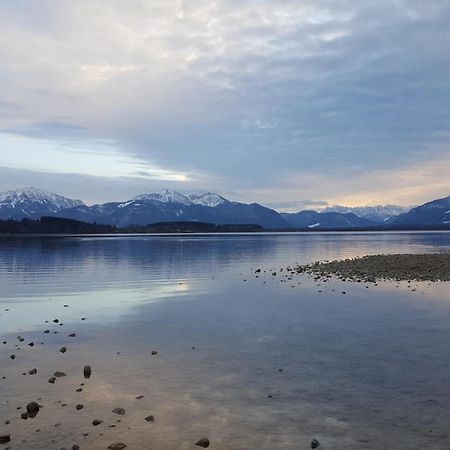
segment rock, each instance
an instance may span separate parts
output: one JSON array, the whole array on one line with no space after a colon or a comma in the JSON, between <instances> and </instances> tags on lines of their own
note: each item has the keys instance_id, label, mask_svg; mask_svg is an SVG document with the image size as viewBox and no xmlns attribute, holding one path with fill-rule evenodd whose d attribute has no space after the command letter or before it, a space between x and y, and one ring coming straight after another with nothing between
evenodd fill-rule
<instances>
[{"instance_id":1,"label":"rock","mask_svg":"<svg viewBox=\"0 0 450 450\"><path fill-rule=\"evenodd\" d=\"M29 417L32 418L36 417L40 409L40 407L38 403L34 401L33 401L29 403L28 403L26 407L27 412Z\"/></svg>"},{"instance_id":2,"label":"rock","mask_svg":"<svg viewBox=\"0 0 450 450\"><path fill-rule=\"evenodd\" d=\"M158 352L154 350L150 353L153 355L157 355L158 353Z\"/></svg>"},{"instance_id":3,"label":"rock","mask_svg":"<svg viewBox=\"0 0 450 450\"><path fill-rule=\"evenodd\" d=\"M102 422L103 424L103 420L98 419L94 419L92 422L93 427L94 426L97 426L101 424Z\"/></svg>"},{"instance_id":4,"label":"rock","mask_svg":"<svg viewBox=\"0 0 450 450\"><path fill-rule=\"evenodd\" d=\"M11 437L10 434L0 434L0 443L3 444L9 443L11 441Z\"/></svg>"},{"instance_id":5,"label":"rock","mask_svg":"<svg viewBox=\"0 0 450 450\"><path fill-rule=\"evenodd\" d=\"M54 377L50 377L48 380L49 383L54 384L56 380L56 378Z\"/></svg>"},{"instance_id":6,"label":"rock","mask_svg":"<svg viewBox=\"0 0 450 450\"><path fill-rule=\"evenodd\" d=\"M59 321L59 319L54 319L53 321L54 323L58 323Z\"/></svg>"},{"instance_id":7,"label":"rock","mask_svg":"<svg viewBox=\"0 0 450 450\"><path fill-rule=\"evenodd\" d=\"M67 336L71 337L76 337L76 333L72 333Z\"/></svg>"},{"instance_id":8,"label":"rock","mask_svg":"<svg viewBox=\"0 0 450 450\"><path fill-rule=\"evenodd\" d=\"M55 371L53 375L53 376L57 378L62 377L64 377L68 375L64 372L59 371Z\"/></svg>"},{"instance_id":9,"label":"rock","mask_svg":"<svg viewBox=\"0 0 450 450\"><path fill-rule=\"evenodd\" d=\"M83 390L81 387L79 388L78 389L77 387L76 392L82 392Z\"/></svg>"},{"instance_id":10,"label":"rock","mask_svg":"<svg viewBox=\"0 0 450 450\"><path fill-rule=\"evenodd\" d=\"M84 378L89 379L91 377L92 371L91 366L89 365L85 365L83 370Z\"/></svg>"},{"instance_id":11,"label":"rock","mask_svg":"<svg viewBox=\"0 0 450 450\"><path fill-rule=\"evenodd\" d=\"M109 450L122 450L128 446L122 442L115 442L111 444L108 447Z\"/></svg>"},{"instance_id":12,"label":"rock","mask_svg":"<svg viewBox=\"0 0 450 450\"><path fill-rule=\"evenodd\" d=\"M78 404L75 406L76 410L80 410L84 408L84 405L82 404Z\"/></svg>"},{"instance_id":13,"label":"rock","mask_svg":"<svg viewBox=\"0 0 450 450\"><path fill-rule=\"evenodd\" d=\"M10 354L10 359L14 360L16 357L15 353L14 355L13 353L11 356Z\"/></svg>"},{"instance_id":14,"label":"rock","mask_svg":"<svg viewBox=\"0 0 450 450\"><path fill-rule=\"evenodd\" d=\"M35 343L34 345L34 342L30 342L28 345L31 347L34 347Z\"/></svg>"},{"instance_id":15,"label":"rock","mask_svg":"<svg viewBox=\"0 0 450 450\"><path fill-rule=\"evenodd\" d=\"M23 412L21 413L21 417L23 420L27 420L28 418L28 414L27 412Z\"/></svg>"},{"instance_id":16,"label":"rock","mask_svg":"<svg viewBox=\"0 0 450 450\"><path fill-rule=\"evenodd\" d=\"M72 447L72 450L78 450L81 448L76 444L75 443Z\"/></svg>"},{"instance_id":17,"label":"rock","mask_svg":"<svg viewBox=\"0 0 450 450\"><path fill-rule=\"evenodd\" d=\"M145 419L147 422L155 422L155 417L152 415L147 416Z\"/></svg>"},{"instance_id":18,"label":"rock","mask_svg":"<svg viewBox=\"0 0 450 450\"><path fill-rule=\"evenodd\" d=\"M143 395L139 395L135 397L135 399L139 400L145 397Z\"/></svg>"},{"instance_id":19,"label":"rock","mask_svg":"<svg viewBox=\"0 0 450 450\"><path fill-rule=\"evenodd\" d=\"M116 408L115 407L112 411L112 413L119 415L125 415L125 409L120 407Z\"/></svg>"},{"instance_id":20,"label":"rock","mask_svg":"<svg viewBox=\"0 0 450 450\"><path fill-rule=\"evenodd\" d=\"M28 374L33 375L37 373L37 369L35 368L31 369L29 372L28 370Z\"/></svg>"},{"instance_id":21,"label":"rock","mask_svg":"<svg viewBox=\"0 0 450 450\"><path fill-rule=\"evenodd\" d=\"M59 351L62 353L66 353L67 349L64 345L63 347L61 347Z\"/></svg>"},{"instance_id":22,"label":"rock","mask_svg":"<svg viewBox=\"0 0 450 450\"><path fill-rule=\"evenodd\" d=\"M311 440L311 448L314 449L318 448L320 445L319 441L315 438Z\"/></svg>"},{"instance_id":23,"label":"rock","mask_svg":"<svg viewBox=\"0 0 450 450\"><path fill-rule=\"evenodd\" d=\"M210 442L208 438L203 438L201 439L195 443L195 445L204 448L208 448L210 446Z\"/></svg>"}]
</instances>

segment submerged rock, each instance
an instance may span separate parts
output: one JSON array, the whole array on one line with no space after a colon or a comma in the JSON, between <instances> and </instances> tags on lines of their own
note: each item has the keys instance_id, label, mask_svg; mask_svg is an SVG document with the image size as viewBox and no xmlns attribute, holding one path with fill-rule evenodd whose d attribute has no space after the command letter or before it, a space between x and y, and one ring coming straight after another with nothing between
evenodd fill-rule
<instances>
[{"instance_id":1,"label":"submerged rock","mask_svg":"<svg viewBox=\"0 0 450 450\"><path fill-rule=\"evenodd\" d=\"M89 379L91 377L92 371L91 366L89 365L85 365L83 370L84 378Z\"/></svg>"},{"instance_id":2,"label":"submerged rock","mask_svg":"<svg viewBox=\"0 0 450 450\"><path fill-rule=\"evenodd\" d=\"M195 445L204 448L208 448L210 444L210 442L208 438L203 438L201 439L195 443Z\"/></svg>"},{"instance_id":3,"label":"submerged rock","mask_svg":"<svg viewBox=\"0 0 450 450\"><path fill-rule=\"evenodd\" d=\"M2 444L9 443L11 440L11 435L9 434L0 434L0 443Z\"/></svg>"},{"instance_id":4,"label":"submerged rock","mask_svg":"<svg viewBox=\"0 0 450 450\"><path fill-rule=\"evenodd\" d=\"M27 412L29 417L32 418L36 417L40 409L40 407L38 403L34 401L33 401L29 403L28 403L26 407Z\"/></svg>"},{"instance_id":5,"label":"submerged rock","mask_svg":"<svg viewBox=\"0 0 450 450\"><path fill-rule=\"evenodd\" d=\"M109 450L122 450L128 446L122 442L115 442L111 444L108 447Z\"/></svg>"}]
</instances>

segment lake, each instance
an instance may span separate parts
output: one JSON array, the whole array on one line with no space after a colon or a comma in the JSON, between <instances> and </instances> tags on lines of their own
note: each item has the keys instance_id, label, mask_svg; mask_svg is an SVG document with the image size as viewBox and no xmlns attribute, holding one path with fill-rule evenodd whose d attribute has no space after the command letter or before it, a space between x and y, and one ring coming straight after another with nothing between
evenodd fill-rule
<instances>
[{"instance_id":1,"label":"lake","mask_svg":"<svg viewBox=\"0 0 450 450\"><path fill-rule=\"evenodd\" d=\"M239 450L308 449L313 438L320 442L320 449L450 449L450 283L406 282L351 283L333 279L326 284L302 274L287 278L280 269L290 265L382 253L420 253L450 250L450 232L314 233L44 237L0 237L0 341L0 427L0 434L11 433L11 449L70 449L75 443L82 449L106 449L112 442L123 441L129 449L195 449L197 440L207 436L213 449ZM36 418L20 419L27 403L35 399L43 406ZM47 381L56 370L67 373L52 384ZM92 378L83 379L83 366L92 365ZM125 408L125 416L112 413L113 408ZM103 422L93 427L93 418ZM36 367L37 374L27 374Z\"/></svg>"}]
</instances>

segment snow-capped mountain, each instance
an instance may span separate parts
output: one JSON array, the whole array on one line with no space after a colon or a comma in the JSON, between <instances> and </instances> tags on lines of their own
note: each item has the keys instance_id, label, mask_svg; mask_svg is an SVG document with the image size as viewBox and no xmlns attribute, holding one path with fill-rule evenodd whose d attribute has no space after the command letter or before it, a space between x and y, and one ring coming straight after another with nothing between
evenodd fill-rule
<instances>
[{"instance_id":1,"label":"snow-capped mountain","mask_svg":"<svg viewBox=\"0 0 450 450\"><path fill-rule=\"evenodd\" d=\"M431 201L412 209L408 212L399 216L388 222L388 224L406 226L441 226L450 227L450 196L447 197Z\"/></svg>"},{"instance_id":2,"label":"snow-capped mountain","mask_svg":"<svg viewBox=\"0 0 450 450\"><path fill-rule=\"evenodd\" d=\"M407 212L412 208L396 205L386 205L354 207L348 207L340 205L335 205L333 206L324 208L321 212L323 213L332 212L337 212L342 214L353 213L359 217L367 219L379 224L383 224L394 217Z\"/></svg>"},{"instance_id":3,"label":"snow-capped mountain","mask_svg":"<svg viewBox=\"0 0 450 450\"><path fill-rule=\"evenodd\" d=\"M195 194L185 195L171 190L164 190L153 193L142 194L124 202L114 202L90 206L83 205L61 211L55 214L59 217L63 217L90 222L115 225L122 227L132 225L145 225L159 222L182 221L191 221L206 222L216 224L253 224L260 225L266 228L281 228L288 227L288 223L282 218L278 212L255 203L251 204L232 202L215 193Z\"/></svg>"},{"instance_id":4,"label":"snow-capped mountain","mask_svg":"<svg viewBox=\"0 0 450 450\"><path fill-rule=\"evenodd\" d=\"M42 216L55 214L64 209L76 207L84 205L82 201L67 198L60 195L56 194L32 187L21 188L23 189L11 190L0 194L0 219L10 219L37 218Z\"/></svg>"},{"instance_id":5,"label":"snow-capped mountain","mask_svg":"<svg viewBox=\"0 0 450 450\"><path fill-rule=\"evenodd\" d=\"M307 210L304 210L297 213L281 213L282 217L293 227L301 228L322 229L338 229L364 227L368 227L375 226L375 223L367 219L359 217L352 213L343 214L336 212L319 212Z\"/></svg>"}]
</instances>

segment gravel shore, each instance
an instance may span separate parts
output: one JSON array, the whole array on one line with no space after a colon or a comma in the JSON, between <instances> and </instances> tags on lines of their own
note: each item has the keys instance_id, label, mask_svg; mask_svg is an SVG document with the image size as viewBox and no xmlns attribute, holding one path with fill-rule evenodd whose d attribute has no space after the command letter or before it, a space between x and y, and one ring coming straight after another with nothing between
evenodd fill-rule
<instances>
[{"instance_id":1,"label":"gravel shore","mask_svg":"<svg viewBox=\"0 0 450 450\"><path fill-rule=\"evenodd\" d=\"M306 273L318 277L327 277L336 276L339 278L351 281L369 281L373 282L379 279L429 281L450 281L450 252L445 253L427 254L408 254L374 255L351 259L340 260L328 262L319 262L308 265L299 266L294 269L299 273Z\"/></svg>"}]
</instances>

